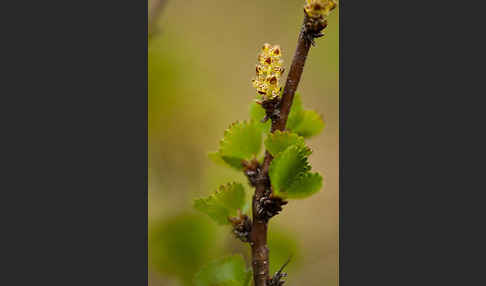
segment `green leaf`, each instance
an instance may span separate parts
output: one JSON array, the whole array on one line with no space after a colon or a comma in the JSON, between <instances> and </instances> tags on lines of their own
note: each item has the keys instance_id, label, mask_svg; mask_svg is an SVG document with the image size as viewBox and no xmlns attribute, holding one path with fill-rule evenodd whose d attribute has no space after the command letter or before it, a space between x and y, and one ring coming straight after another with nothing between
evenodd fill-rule
<instances>
[{"instance_id":1,"label":"green leaf","mask_svg":"<svg viewBox=\"0 0 486 286\"><path fill-rule=\"evenodd\" d=\"M248 160L254 157L259 153L262 144L262 132L255 121L234 122L225 132L224 137L220 142L220 147L219 152L224 161L232 166L236 165L240 166L242 160Z\"/></svg>"},{"instance_id":2,"label":"green leaf","mask_svg":"<svg viewBox=\"0 0 486 286\"><path fill-rule=\"evenodd\" d=\"M265 141L265 146L267 150L272 156L276 156L278 153L282 152L292 145L296 145L303 149L305 149L305 143L304 138L294 133L287 131L282 132L278 130L268 136ZM310 153L310 149L306 149L309 153L306 153L306 156L310 155Z\"/></svg>"},{"instance_id":3,"label":"green leaf","mask_svg":"<svg viewBox=\"0 0 486 286\"><path fill-rule=\"evenodd\" d=\"M219 151L208 152L208 158L209 156L210 160L219 165L226 165L226 163L223 159Z\"/></svg>"},{"instance_id":4,"label":"green leaf","mask_svg":"<svg viewBox=\"0 0 486 286\"><path fill-rule=\"evenodd\" d=\"M234 255L232 256L226 257L212 261L203 267L201 269L194 277L194 286L248 286L250 282L252 274L251 270L246 268L245 261L241 255Z\"/></svg>"},{"instance_id":5,"label":"green leaf","mask_svg":"<svg viewBox=\"0 0 486 286\"><path fill-rule=\"evenodd\" d=\"M323 120L321 116L312 110L303 110L302 113L302 117L300 121L296 126L294 126L292 130L298 134L306 138L319 134L323 129L325 125Z\"/></svg>"},{"instance_id":6,"label":"green leaf","mask_svg":"<svg viewBox=\"0 0 486 286\"><path fill-rule=\"evenodd\" d=\"M252 120L261 128L263 132L267 134L270 132L271 126L271 120L267 120L264 124L260 121L265 117L266 114L264 108L259 104L255 102L253 102L250 106L250 119Z\"/></svg>"},{"instance_id":7,"label":"green leaf","mask_svg":"<svg viewBox=\"0 0 486 286\"><path fill-rule=\"evenodd\" d=\"M295 93L293 101L289 115L287 120L286 127L287 130L293 131L296 126L302 121L303 113L303 107L301 97L299 93Z\"/></svg>"},{"instance_id":8,"label":"green leaf","mask_svg":"<svg viewBox=\"0 0 486 286\"><path fill-rule=\"evenodd\" d=\"M241 183L231 183L224 185L220 186L214 195L230 212L234 211L235 213L239 208L240 210L245 206L246 195L244 187Z\"/></svg>"},{"instance_id":9,"label":"green leaf","mask_svg":"<svg viewBox=\"0 0 486 286\"><path fill-rule=\"evenodd\" d=\"M269 169L269 173L271 184L275 193L278 194L289 188L296 179L303 173L307 172L311 168L307 161L307 157L306 155L309 151L305 148L295 145L289 147L284 151L280 153L273 159Z\"/></svg>"},{"instance_id":10,"label":"green leaf","mask_svg":"<svg viewBox=\"0 0 486 286\"><path fill-rule=\"evenodd\" d=\"M226 208L222 206L219 202L211 197L204 199L198 199L194 201L194 208L199 211L203 212L220 225L229 224L228 220L229 214Z\"/></svg>"},{"instance_id":11,"label":"green leaf","mask_svg":"<svg viewBox=\"0 0 486 286\"><path fill-rule=\"evenodd\" d=\"M219 151L215 151L217 152L212 152L208 153L208 157L215 163L219 165L232 167L238 170L243 170L243 166L241 162L242 160L238 158L226 157L222 156Z\"/></svg>"},{"instance_id":12,"label":"green leaf","mask_svg":"<svg viewBox=\"0 0 486 286\"><path fill-rule=\"evenodd\" d=\"M296 199L305 198L310 196L318 192L322 187L322 176L318 173L312 173L308 172L302 174L293 182L289 188L282 191L277 195L287 198Z\"/></svg>"},{"instance_id":13,"label":"green leaf","mask_svg":"<svg viewBox=\"0 0 486 286\"><path fill-rule=\"evenodd\" d=\"M297 199L307 197L319 191L322 186L322 177L317 173L309 173L310 167L307 161L307 156L310 152L308 148L297 145L292 145L282 152L278 153L272 162L269 169L269 174L272 187L275 194L280 197Z\"/></svg>"},{"instance_id":14,"label":"green leaf","mask_svg":"<svg viewBox=\"0 0 486 286\"><path fill-rule=\"evenodd\" d=\"M246 202L246 194L243 185L239 183L230 183L225 185L221 185L213 194L205 198L196 199L194 202L194 208L206 214L219 224L223 225L225 224L229 224L228 217L236 216L238 208L240 210L244 209Z\"/></svg>"},{"instance_id":15,"label":"green leaf","mask_svg":"<svg viewBox=\"0 0 486 286\"><path fill-rule=\"evenodd\" d=\"M308 138L316 135L320 133L324 127L324 122L321 117L318 113L312 110L305 110L304 111L300 94L296 93L293 102L286 125L286 129L296 133L304 138Z\"/></svg>"}]
</instances>

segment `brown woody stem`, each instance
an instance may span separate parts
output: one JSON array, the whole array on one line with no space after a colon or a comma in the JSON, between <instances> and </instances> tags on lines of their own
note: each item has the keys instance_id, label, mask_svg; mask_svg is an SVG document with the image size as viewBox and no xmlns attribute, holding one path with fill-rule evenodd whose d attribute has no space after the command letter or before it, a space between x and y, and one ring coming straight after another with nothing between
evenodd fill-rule
<instances>
[{"instance_id":1,"label":"brown woody stem","mask_svg":"<svg viewBox=\"0 0 486 286\"><path fill-rule=\"evenodd\" d=\"M250 234L250 243L252 251L252 264L254 280L254 286L265 286L269 277L269 251L267 245L267 221L260 218L257 212L259 208L260 200L264 195L266 190L266 185L260 182L256 187L252 205L253 213L253 219L252 230Z\"/></svg>"},{"instance_id":2,"label":"brown woody stem","mask_svg":"<svg viewBox=\"0 0 486 286\"><path fill-rule=\"evenodd\" d=\"M270 189L270 185L268 175L268 169L273 158L266 150L264 161L260 171L260 176L256 183L252 206L253 218L253 223L250 235L250 242L252 250L252 262L254 281L254 286L266 286L270 278L269 269L269 251L267 245L267 225L268 221L258 216L258 211L261 207L261 199L267 194ZM271 133L277 130L283 131L286 124L296 90L302 74L307 55L311 46L311 42L306 35L305 25L308 20L306 15L299 35L297 47L292 62L287 78L286 84L284 88L280 105L280 113L278 118L272 119Z\"/></svg>"}]
</instances>

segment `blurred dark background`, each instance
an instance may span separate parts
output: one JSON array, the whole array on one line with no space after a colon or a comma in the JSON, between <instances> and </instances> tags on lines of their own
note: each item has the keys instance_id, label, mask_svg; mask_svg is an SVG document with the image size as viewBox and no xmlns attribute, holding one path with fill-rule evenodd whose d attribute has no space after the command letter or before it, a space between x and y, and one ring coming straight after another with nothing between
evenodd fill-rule
<instances>
[{"instance_id":1,"label":"blurred dark background","mask_svg":"<svg viewBox=\"0 0 486 286\"><path fill-rule=\"evenodd\" d=\"M220 184L235 180L246 184L246 178L240 173L217 165L209 160L207 153L217 149L224 130L234 121L248 119L248 108L256 93L251 84L258 52L264 42L281 45L285 66L288 71L303 17L304 0L234 1L201 1L149 0L150 32L148 57L149 103L149 285L191 285L192 275L207 261L231 253L242 253L248 261L250 248L232 237L229 227L218 227L206 216L191 209L193 198L209 194ZM287 285L338 285L338 233L339 123L339 10L330 15L326 36L317 40L317 47L311 49L298 90L301 94L305 107L316 109L323 117L327 126L321 134L307 141L313 151L310 160L314 169L324 176L324 189L309 199L291 201L281 214L271 220L269 228L269 242L272 273L292 254L292 261L288 268L289 276Z\"/></svg>"}]
</instances>

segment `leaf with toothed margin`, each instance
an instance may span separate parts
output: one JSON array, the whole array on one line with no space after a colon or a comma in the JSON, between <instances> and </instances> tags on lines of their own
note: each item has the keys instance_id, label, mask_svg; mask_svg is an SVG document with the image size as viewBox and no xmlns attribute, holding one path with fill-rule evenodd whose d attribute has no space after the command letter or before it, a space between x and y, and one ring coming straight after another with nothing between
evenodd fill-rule
<instances>
[{"instance_id":1,"label":"leaf with toothed margin","mask_svg":"<svg viewBox=\"0 0 486 286\"><path fill-rule=\"evenodd\" d=\"M307 172L302 174L296 179L294 181L288 188L281 190L277 193L275 194L284 198L295 199L305 198L310 196L318 192L322 187L322 176L318 173L313 173Z\"/></svg>"},{"instance_id":2,"label":"leaf with toothed margin","mask_svg":"<svg viewBox=\"0 0 486 286\"><path fill-rule=\"evenodd\" d=\"M251 269L247 269L245 262L242 256L238 254L238 255L229 256L212 261L201 268L194 278L194 286L248 286L250 283L252 275Z\"/></svg>"},{"instance_id":3,"label":"leaf with toothed margin","mask_svg":"<svg viewBox=\"0 0 486 286\"><path fill-rule=\"evenodd\" d=\"M243 170L243 166L241 162L242 160L238 158L224 157L221 155L219 151L214 151L216 152L210 152L208 153L208 157L216 164L228 167L228 166L234 168L238 170Z\"/></svg>"},{"instance_id":4,"label":"leaf with toothed margin","mask_svg":"<svg viewBox=\"0 0 486 286\"><path fill-rule=\"evenodd\" d=\"M262 144L262 131L254 121L247 121L239 122L237 121L230 126L225 132L224 136L220 143L219 153L222 159L231 166L236 168L241 169L241 161L245 160L249 160L256 156L259 152Z\"/></svg>"},{"instance_id":5,"label":"leaf with toothed margin","mask_svg":"<svg viewBox=\"0 0 486 286\"><path fill-rule=\"evenodd\" d=\"M264 118L266 114L264 108L259 104L255 102L252 102L250 106L250 119L254 121L262 130L266 134L270 132L271 126L271 120L267 120L265 123L261 122Z\"/></svg>"},{"instance_id":6,"label":"leaf with toothed margin","mask_svg":"<svg viewBox=\"0 0 486 286\"><path fill-rule=\"evenodd\" d=\"M228 184L219 186L215 192L209 196L205 198L196 199L194 202L194 208L206 214L220 225L229 224L228 218L231 217L236 216L238 210L243 210L246 203L246 194L243 185L239 183L228 183Z\"/></svg>"},{"instance_id":7,"label":"leaf with toothed margin","mask_svg":"<svg viewBox=\"0 0 486 286\"><path fill-rule=\"evenodd\" d=\"M273 133L269 134L264 143L267 151L273 156L275 156L279 153L282 152L289 147L293 145L296 145L308 151L305 155L307 156L311 154L311 149L305 149L306 145L305 144L304 138L294 133L287 131L282 131L278 130Z\"/></svg>"},{"instance_id":8,"label":"leaf with toothed margin","mask_svg":"<svg viewBox=\"0 0 486 286\"><path fill-rule=\"evenodd\" d=\"M269 168L269 175L272 187L275 194L279 193L286 189L288 189L297 178L303 173L307 172L311 168L307 160L308 148L304 148L294 145L289 147L284 151L280 153L273 159Z\"/></svg>"},{"instance_id":9,"label":"leaf with toothed margin","mask_svg":"<svg viewBox=\"0 0 486 286\"><path fill-rule=\"evenodd\" d=\"M219 151L208 152L208 158L209 156L210 160L219 165L226 165L226 163L222 158L219 152Z\"/></svg>"},{"instance_id":10,"label":"leaf with toothed margin","mask_svg":"<svg viewBox=\"0 0 486 286\"><path fill-rule=\"evenodd\" d=\"M308 148L297 145L292 145L276 155L271 164L269 170L269 174L272 187L274 194L283 198L295 199L304 198L313 195L321 189L322 185L322 177L317 173L311 173L309 172L311 168L307 161L307 157L309 153Z\"/></svg>"},{"instance_id":11,"label":"leaf with toothed margin","mask_svg":"<svg viewBox=\"0 0 486 286\"><path fill-rule=\"evenodd\" d=\"M296 133L304 138L308 138L316 135L320 133L323 129L325 124L320 115L313 110L305 110L304 111L300 94L296 93L293 102L286 125L286 129Z\"/></svg>"},{"instance_id":12,"label":"leaf with toothed margin","mask_svg":"<svg viewBox=\"0 0 486 286\"><path fill-rule=\"evenodd\" d=\"M300 122L295 126L294 126L292 130L303 137L308 138L316 135L320 133L323 129L325 125L324 121L323 121L322 117L313 110L304 110L302 114L302 118Z\"/></svg>"}]
</instances>

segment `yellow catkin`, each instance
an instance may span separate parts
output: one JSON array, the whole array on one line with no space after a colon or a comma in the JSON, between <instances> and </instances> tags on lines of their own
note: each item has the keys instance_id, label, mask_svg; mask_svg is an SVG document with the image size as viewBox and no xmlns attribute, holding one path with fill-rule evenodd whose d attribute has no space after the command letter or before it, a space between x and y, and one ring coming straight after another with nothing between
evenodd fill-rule
<instances>
[{"instance_id":1,"label":"yellow catkin","mask_svg":"<svg viewBox=\"0 0 486 286\"><path fill-rule=\"evenodd\" d=\"M267 43L265 43L262 48L261 52L258 56L258 62L256 66L256 78L252 81L253 85L256 89L257 93L263 97L263 99L270 99L280 95L280 83L281 77L284 71L282 66L283 62L281 58L281 49L279 45L275 45L273 46Z\"/></svg>"}]
</instances>

